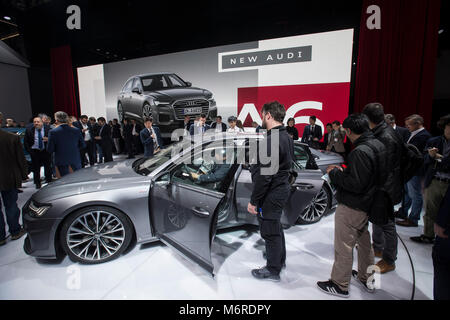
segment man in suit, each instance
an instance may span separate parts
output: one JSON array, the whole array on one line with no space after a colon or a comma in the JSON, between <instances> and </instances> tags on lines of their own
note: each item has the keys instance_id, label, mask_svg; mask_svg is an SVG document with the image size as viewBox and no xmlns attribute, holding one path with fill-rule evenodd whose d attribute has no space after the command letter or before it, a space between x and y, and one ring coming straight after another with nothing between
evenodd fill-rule
<instances>
[{"instance_id":1,"label":"man in suit","mask_svg":"<svg viewBox=\"0 0 450 320\"><path fill-rule=\"evenodd\" d=\"M99 135L100 127L95 117L91 117L90 116L89 121L91 128L91 136L93 137L94 145L94 155L95 163L103 163L103 156L100 144L101 143L94 138ZM98 157L97 159L97 155L98 153Z\"/></svg>"},{"instance_id":2,"label":"man in suit","mask_svg":"<svg viewBox=\"0 0 450 320\"><path fill-rule=\"evenodd\" d=\"M326 151L329 144L331 141L332 134L333 130L333 127L331 123L327 123L326 128L326 132L324 135L324 140L322 144L322 149Z\"/></svg>"},{"instance_id":3,"label":"man in suit","mask_svg":"<svg viewBox=\"0 0 450 320\"><path fill-rule=\"evenodd\" d=\"M82 134L85 144L85 148L81 149L80 148L81 164L83 168L87 165L86 154L88 157L90 166L93 166L95 163L95 145L94 134L93 129L86 115L82 115L79 121L73 123L75 127L79 128Z\"/></svg>"},{"instance_id":4,"label":"man in suit","mask_svg":"<svg viewBox=\"0 0 450 320\"><path fill-rule=\"evenodd\" d=\"M190 127L192 126L192 120L191 122L190 117L189 115L185 115L184 118L183 127L185 131L185 136L189 135L190 131Z\"/></svg>"},{"instance_id":5,"label":"man in suit","mask_svg":"<svg viewBox=\"0 0 450 320\"><path fill-rule=\"evenodd\" d=\"M17 205L18 195L18 188L21 188L22 181L27 179L28 172L26 159L25 158L21 141L19 136L11 133L0 130L0 190L1 197L0 202L0 246L6 245L6 228L2 206L2 200L5 211L6 218L12 240L17 240L22 237L26 233L19 223L20 215L20 210Z\"/></svg>"},{"instance_id":6,"label":"man in suit","mask_svg":"<svg viewBox=\"0 0 450 320\"><path fill-rule=\"evenodd\" d=\"M309 120L310 124L310 125L306 126L303 133L302 139L302 143L306 143L311 147L317 149L321 148L320 147L320 142L319 142L322 138L322 128L316 124L317 119L316 116L311 116Z\"/></svg>"},{"instance_id":7,"label":"man in suit","mask_svg":"<svg viewBox=\"0 0 450 320\"><path fill-rule=\"evenodd\" d=\"M422 168L417 173L411 180L407 182L407 188L402 205L397 214L397 217L405 220L397 222L397 225L405 227L417 227L420 219L420 215L423 207L422 182L423 175L424 173ZM407 143L416 146L419 151L424 152L427 142L432 136L424 127L424 119L419 115L416 114L406 118L405 123L411 135L407 141ZM408 212L411 207L411 212L408 217Z\"/></svg>"},{"instance_id":8,"label":"man in suit","mask_svg":"<svg viewBox=\"0 0 450 320\"><path fill-rule=\"evenodd\" d=\"M402 139L405 143L407 142L411 134L407 128L401 127L396 125L396 119L394 115L390 114L386 114L385 116L385 120L388 125L392 126L392 127L395 131Z\"/></svg>"},{"instance_id":9,"label":"man in suit","mask_svg":"<svg viewBox=\"0 0 450 320\"><path fill-rule=\"evenodd\" d=\"M153 126L153 118L146 118L144 121L145 128L141 130L140 134L140 138L142 143L144 147L144 157L148 158L151 157L161 149L163 145L160 133L159 128Z\"/></svg>"},{"instance_id":10,"label":"man in suit","mask_svg":"<svg viewBox=\"0 0 450 320\"><path fill-rule=\"evenodd\" d=\"M132 130L133 132L133 127L129 120L126 117L123 121L123 136L125 144L125 147L127 151L128 155L128 159L130 159L134 158L133 143L133 137Z\"/></svg>"},{"instance_id":11,"label":"man in suit","mask_svg":"<svg viewBox=\"0 0 450 320\"><path fill-rule=\"evenodd\" d=\"M441 118L438 123L438 127L445 132L443 135L430 139L427 143L426 147L427 153L425 156L425 165L426 171L424 183L425 205L424 226L423 235L410 238L417 243L429 244L433 243L435 238L434 226L441 204L450 185L450 114Z\"/></svg>"},{"instance_id":12,"label":"man in suit","mask_svg":"<svg viewBox=\"0 0 450 320\"><path fill-rule=\"evenodd\" d=\"M202 114L201 113L200 118L196 124L190 126L190 135L192 136L201 135L203 134L210 129L210 127L207 123L206 125L206 114Z\"/></svg>"},{"instance_id":13,"label":"man in suit","mask_svg":"<svg viewBox=\"0 0 450 320\"><path fill-rule=\"evenodd\" d=\"M222 122L222 118L221 116L217 116L216 118L216 122L211 125L211 129L214 129L216 133L217 132L226 132L227 130L227 125Z\"/></svg>"},{"instance_id":14,"label":"man in suit","mask_svg":"<svg viewBox=\"0 0 450 320\"><path fill-rule=\"evenodd\" d=\"M33 127L26 129L24 140L24 145L25 149L30 155L32 163L34 182L36 189L41 189L41 180L40 176L41 166L44 166L44 170L46 182L49 183L52 181L51 154L46 150L50 128L44 124L40 117L35 117L33 120Z\"/></svg>"},{"instance_id":15,"label":"man in suit","mask_svg":"<svg viewBox=\"0 0 450 320\"><path fill-rule=\"evenodd\" d=\"M74 171L81 169L80 148L86 147L81 133L79 129L68 126L68 114L61 111L55 113L55 116L57 127L49 132L47 151L50 153L55 153L55 164L58 168L61 178L70 172L69 166Z\"/></svg>"},{"instance_id":16,"label":"man in suit","mask_svg":"<svg viewBox=\"0 0 450 320\"><path fill-rule=\"evenodd\" d=\"M332 127L333 131L331 133L330 141L327 147L327 151L331 151L337 153L338 153L345 158L346 150L345 151L344 141L346 137L345 131L342 127L340 122L339 121L335 121L332 123Z\"/></svg>"},{"instance_id":17,"label":"man in suit","mask_svg":"<svg viewBox=\"0 0 450 320\"><path fill-rule=\"evenodd\" d=\"M104 159L105 163L113 161L112 152L113 145L113 141L111 137L111 127L106 123L106 119L103 117L99 117L97 120L100 127L99 134L95 138L99 143L101 146Z\"/></svg>"}]
</instances>

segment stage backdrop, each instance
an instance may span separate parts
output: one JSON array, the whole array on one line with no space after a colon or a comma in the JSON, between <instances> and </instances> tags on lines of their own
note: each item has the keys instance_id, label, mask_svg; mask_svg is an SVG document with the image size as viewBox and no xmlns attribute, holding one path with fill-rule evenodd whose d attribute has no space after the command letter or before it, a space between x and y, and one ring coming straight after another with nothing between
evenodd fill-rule
<instances>
[{"instance_id":1,"label":"stage backdrop","mask_svg":"<svg viewBox=\"0 0 450 320\"><path fill-rule=\"evenodd\" d=\"M322 33L266 40L149 57L93 66L78 68L79 90L81 113L90 116L106 116L108 120L117 117L117 97L126 80L135 75L148 73L167 72L175 73L184 80L191 82L193 86L206 89L212 92L218 108L218 113L226 120L230 116L235 115L247 126L251 126L252 120L261 123L260 111L264 103L276 100L283 104L287 110L286 122L289 117L295 118L297 127L301 135L310 115L316 115L321 126L336 120L343 121L348 114L352 61L353 37L354 31L352 29Z\"/></svg>"}]
</instances>

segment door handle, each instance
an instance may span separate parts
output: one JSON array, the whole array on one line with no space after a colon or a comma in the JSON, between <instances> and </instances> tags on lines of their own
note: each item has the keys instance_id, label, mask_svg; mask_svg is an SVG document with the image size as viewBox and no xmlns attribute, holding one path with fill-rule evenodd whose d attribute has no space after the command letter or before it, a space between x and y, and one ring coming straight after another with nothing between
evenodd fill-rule
<instances>
[{"instance_id":1,"label":"door handle","mask_svg":"<svg viewBox=\"0 0 450 320\"><path fill-rule=\"evenodd\" d=\"M201 208L197 207L193 207L192 210L195 214L201 217L208 217L210 215L209 212Z\"/></svg>"},{"instance_id":2,"label":"door handle","mask_svg":"<svg viewBox=\"0 0 450 320\"><path fill-rule=\"evenodd\" d=\"M314 185L310 184L294 184L293 187L294 187L301 190L309 190L314 188Z\"/></svg>"}]
</instances>

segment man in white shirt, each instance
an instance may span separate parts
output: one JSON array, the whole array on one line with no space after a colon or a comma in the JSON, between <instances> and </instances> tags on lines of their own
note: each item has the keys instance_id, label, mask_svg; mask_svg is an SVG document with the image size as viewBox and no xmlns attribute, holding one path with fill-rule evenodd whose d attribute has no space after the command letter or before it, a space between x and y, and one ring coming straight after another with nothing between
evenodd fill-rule
<instances>
[{"instance_id":1,"label":"man in white shirt","mask_svg":"<svg viewBox=\"0 0 450 320\"><path fill-rule=\"evenodd\" d=\"M228 133L236 133L243 132L243 130L241 128L237 127L237 118L234 116L232 116L228 118L229 128L227 130Z\"/></svg>"}]
</instances>

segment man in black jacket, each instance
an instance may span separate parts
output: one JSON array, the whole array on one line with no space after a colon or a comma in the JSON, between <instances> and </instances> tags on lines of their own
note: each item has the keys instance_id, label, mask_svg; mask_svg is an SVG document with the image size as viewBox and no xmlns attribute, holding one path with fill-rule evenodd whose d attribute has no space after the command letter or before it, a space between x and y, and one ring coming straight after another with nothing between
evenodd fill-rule
<instances>
[{"instance_id":1,"label":"man in black jacket","mask_svg":"<svg viewBox=\"0 0 450 320\"><path fill-rule=\"evenodd\" d=\"M434 227L436 238L432 253L434 270L434 300L450 300L450 241L449 237L450 233L450 189L449 187L441 204L440 210L437 215Z\"/></svg>"},{"instance_id":2,"label":"man in black jacket","mask_svg":"<svg viewBox=\"0 0 450 320\"><path fill-rule=\"evenodd\" d=\"M106 123L105 117L101 117L97 119L97 120L100 127L99 135L94 138L99 141L101 146L104 159L104 163L113 161L112 152L113 142L111 136L111 130L110 126Z\"/></svg>"},{"instance_id":3,"label":"man in black jacket","mask_svg":"<svg viewBox=\"0 0 450 320\"><path fill-rule=\"evenodd\" d=\"M387 159L386 150L382 143L376 139L370 130L367 117L360 114L355 114L348 117L343 124L347 137L351 140L355 147L348 157L348 166L344 169L338 166L330 166L327 170L332 183L336 188L338 205L335 215L335 238L334 242L335 254L335 260L330 280L317 283L319 289L326 293L342 297L349 297L349 286L352 275L363 288L371 293L375 290L367 282L369 278L369 267L373 265L374 259L368 227L368 214L372 205L373 199L377 184L384 185L386 179ZM353 259L353 249L358 243L358 271L352 271Z\"/></svg>"},{"instance_id":4,"label":"man in black jacket","mask_svg":"<svg viewBox=\"0 0 450 320\"><path fill-rule=\"evenodd\" d=\"M268 164L261 164L258 156L258 163L252 166L251 170L253 185L253 190L250 201L248 205L248 212L254 215L258 215L261 237L265 240L267 263L266 267L252 270L252 274L256 279L275 281L280 281L280 272L285 264L286 256L285 240L282 226L280 222L282 211L288 199L290 192L289 175L294 157L293 141L287 133L283 123L286 112L284 106L277 102L272 102L264 105L262 109L263 123L263 128L268 130L266 138L260 142L258 150L260 150L262 142L267 146L267 156L271 158ZM272 150L272 139L276 148Z\"/></svg>"},{"instance_id":5,"label":"man in black jacket","mask_svg":"<svg viewBox=\"0 0 450 320\"><path fill-rule=\"evenodd\" d=\"M5 223L2 205L4 206L8 225L12 240L17 240L27 233L21 226L19 222L20 216L20 210L17 205L18 195L18 188L21 188L22 181L28 178L27 162L24 155L21 141L19 136L0 129L0 189L0 246L6 245L6 236Z\"/></svg>"},{"instance_id":6,"label":"man in black jacket","mask_svg":"<svg viewBox=\"0 0 450 320\"><path fill-rule=\"evenodd\" d=\"M211 129L213 129L217 132L226 132L227 130L227 125L222 122L222 118L221 116L217 116L216 118L216 122L215 122L211 125Z\"/></svg>"},{"instance_id":7,"label":"man in black jacket","mask_svg":"<svg viewBox=\"0 0 450 320\"><path fill-rule=\"evenodd\" d=\"M24 140L24 146L26 151L30 154L32 162L34 183L37 189L41 189L41 167L44 166L44 170L46 182L49 183L52 181L51 154L46 150L50 127L45 125L40 117L33 118L33 126L26 129Z\"/></svg>"},{"instance_id":8,"label":"man in black jacket","mask_svg":"<svg viewBox=\"0 0 450 320\"><path fill-rule=\"evenodd\" d=\"M417 237L411 237L411 240L420 243L428 244L433 243L435 236L433 227L443 198L450 185L450 114L441 118L438 123L438 127L445 132L440 137L431 138L427 143L426 150L429 150L425 156L425 165L426 171L424 184L425 202L424 231L422 235Z\"/></svg>"},{"instance_id":9,"label":"man in black jacket","mask_svg":"<svg viewBox=\"0 0 450 320\"><path fill-rule=\"evenodd\" d=\"M387 152L387 179L384 188L390 196L393 205L399 204L402 200L404 186L401 167L402 152L404 143L400 137L394 130L394 129L385 122L384 107L379 103L371 103L364 108L363 113L368 117L371 130L375 137L385 145ZM382 274L391 271L395 270L395 262L397 259L397 251L398 241L394 217L391 217L386 225L377 225L373 224L373 232L372 237L375 256L382 258L377 264Z\"/></svg>"},{"instance_id":10,"label":"man in black jacket","mask_svg":"<svg viewBox=\"0 0 450 320\"><path fill-rule=\"evenodd\" d=\"M424 173L422 168L417 173L411 180L407 182L407 191L404 196L402 206L397 213L397 217L405 220L397 222L397 225L405 227L417 227L423 207L422 181ZM416 146L418 150L425 153L426 142L433 136L424 128L424 119L419 115L412 115L405 120L406 125L411 134L407 142L409 144ZM408 212L411 207L411 211L408 217Z\"/></svg>"}]
</instances>

